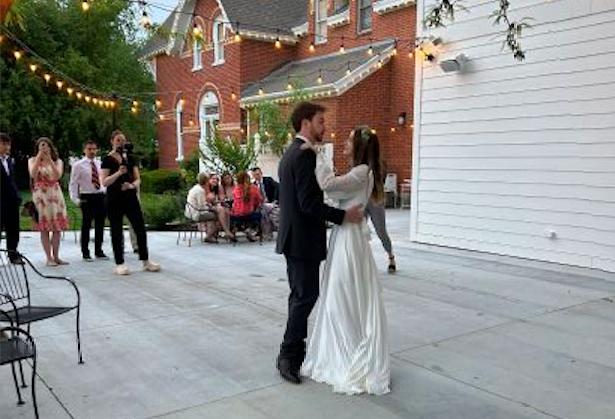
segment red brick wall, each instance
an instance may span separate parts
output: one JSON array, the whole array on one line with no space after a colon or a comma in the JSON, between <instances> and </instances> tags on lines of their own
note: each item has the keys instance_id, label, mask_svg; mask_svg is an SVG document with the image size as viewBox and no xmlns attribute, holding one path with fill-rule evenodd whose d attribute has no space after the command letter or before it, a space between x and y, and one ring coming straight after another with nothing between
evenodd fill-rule
<instances>
[{"instance_id":1,"label":"red brick wall","mask_svg":"<svg viewBox=\"0 0 615 419\"><path fill-rule=\"evenodd\" d=\"M369 34L357 35L357 1L350 0L351 22L339 28L328 28L329 42L317 46L314 54L308 50L313 37L303 38L297 46L284 45L281 50L275 49L273 43L244 39L240 44L232 43L225 45L225 65L212 68L213 50L203 52L203 69L192 73L191 49L180 57L160 55L157 59L157 86L163 105L161 111L171 111L169 115L174 115L173 109L180 95L164 94L169 91L183 91L181 97L185 100L183 124L184 128L184 155L188 155L198 144L198 107L200 99L208 89L217 93L221 102L221 125L240 123L241 116L239 104L231 99L231 92L239 93L247 84L260 79L289 61L338 52L343 35L345 48L369 44L377 40L387 38L399 38L404 40L398 47L398 55L382 68L340 97L318 101L327 107L327 138L335 143L335 162L337 167L343 171L347 166L342 156L343 145L351 129L358 124L368 124L377 130L389 172L397 173L399 182L410 177L412 130L414 71L414 60L408 56L414 44L416 13L415 8L411 7L383 15L373 14L372 30ZM160 147L160 167L176 167L175 158L177 154L174 117L158 123L157 137ZM215 17L219 11L217 0L200 0L197 5L196 14L209 18ZM397 116L406 111L407 121L404 126L397 126ZM207 42L211 37L211 27L207 23L204 28ZM309 33L314 31L314 15L309 17ZM190 118L197 124L193 127L189 126Z\"/></svg>"}]
</instances>

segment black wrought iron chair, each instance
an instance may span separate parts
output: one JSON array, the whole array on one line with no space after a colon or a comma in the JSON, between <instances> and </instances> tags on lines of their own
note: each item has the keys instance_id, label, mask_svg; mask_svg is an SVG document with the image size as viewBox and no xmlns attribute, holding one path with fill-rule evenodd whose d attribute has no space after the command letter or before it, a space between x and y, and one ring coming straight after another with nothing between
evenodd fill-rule
<instances>
[{"instance_id":1,"label":"black wrought iron chair","mask_svg":"<svg viewBox=\"0 0 615 419\"><path fill-rule=\"evenodd\" d=\"M29 334L31 324L43 320L55 317L76 309L76 334L78 357L78 363L83 364L80 335L80 316L81 300L79 290L72 279L62 276L44 275L34 266L28 258L20 254L26 264L21 265L13 264L8 260L8 252L0 248L0 322L8 322L15 327L26 326ZM74 305L59 306L33 305L31 297L31 288L26 269L28 265L40 278L52 280L61 281L69 285L75 292L76 301ZM22 375L23 382L23 370Z\"/></svg>"},{"instance_id":2,"label":"black wrought iron chair","mask_svg":"<svg viewBox=\"0 0 615 419\"><path fill-rule=\"evenodd\" d=\"M188 241L188 247L191 247L193 237L200 236L201 242L203 239L203 231L199 230L199 222L187 217L183 216L183 220L167 223L167 226L177 231L176 245L179 245L181 239L183 241ZM196 213L204 213L209 211L207 210L198 208L186 201L184 201L184 208L188 207ZM183 234L183 240L182 237L182 232Z\"/></svg>"},{"instance_id":3,"label":"black wrought iron chair","mask_svg":"<svg viewBox=\"0 0 615 419\"><path fill-rule=\"evenodd\" d=\"M25 404L22 398L17 376L15 363L19 363L21 372L22 386L26 387L23 375L23 370L21 364L22 361L32 359L32 368L31 387L32 401L34 408L35 418L39 418L35 387L35 383L37 359L36 346L32 337L25 330L15 327L6 327L0 329L0 365L11 364L13 378L18 400L18 405Z\"/></svg>"}]
</instances>

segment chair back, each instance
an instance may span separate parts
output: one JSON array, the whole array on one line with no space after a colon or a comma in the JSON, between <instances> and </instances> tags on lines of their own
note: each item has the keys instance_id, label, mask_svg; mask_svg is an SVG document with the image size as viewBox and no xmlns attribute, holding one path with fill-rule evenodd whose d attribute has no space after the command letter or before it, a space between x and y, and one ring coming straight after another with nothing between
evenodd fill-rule
<instances>
[{"instance_id":1,"label":"chair back","mask_svg":"<svg viewBox=\"0 0 615 419\"><path fill-rule=\"evenodd\" d=\"M0 249L0 306L8 303L12 300L14 302L21 300L26 300L30 303L30 291L29 284L24 264L12 264L9 257L8 251L4 249Z\"/></svg>"}]
</instances>

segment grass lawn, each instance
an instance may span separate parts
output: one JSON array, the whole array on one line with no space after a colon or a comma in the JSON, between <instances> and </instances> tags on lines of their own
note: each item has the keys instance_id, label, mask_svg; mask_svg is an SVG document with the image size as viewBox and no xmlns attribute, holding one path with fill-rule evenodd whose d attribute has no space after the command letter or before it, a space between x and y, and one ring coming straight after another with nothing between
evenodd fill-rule
<instances>
[{"instance_id":1,"label":"grass lawn","mask_svg":"<svg viewBox=\"0 0 615 419\"><path fill-rule=\"evenodd\" d=\"M67 207L67 212L69 220L69 227L72 231L72 229L79 229L81 225L81 212L79 208L71 201L67 193L65 193L65 200ZM20 227L21 231L25 231L32 230L32 220L29 216L20 214ZM22 191L21 194L23 203L27 202L31 200L31 191Z\"/></svg>"}]
</instances>

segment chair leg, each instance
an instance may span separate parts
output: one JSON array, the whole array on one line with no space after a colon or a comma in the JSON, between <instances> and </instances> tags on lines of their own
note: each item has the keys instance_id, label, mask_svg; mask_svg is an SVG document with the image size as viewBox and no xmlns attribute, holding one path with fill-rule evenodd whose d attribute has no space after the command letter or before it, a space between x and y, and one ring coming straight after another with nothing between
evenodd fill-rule
<instances>
[{"instance_id":1,"label":"chair leg","mask_svg":"<svg viewBox=\"0 0 615 419\"><path fill-rule=\"evenodd\" d=\"M80 303L77 307L76 320L76 336L77 340L78 358L78 364L84 364L84 362L82 356L81 346L80 331Z\"/></svg>"},{"instance_id":2,"label":"chair leg","mask_svg":"<svg viewBox=\"0 0 615 419\"><path fill-rule=\"evenodd\" d=\"M181 230L178 230L177 235L176 245L179 245L181 234Z\"/></svg>"},{"instance_id":3,"label":"chair leg","mask_svg":"<svg viewBox=\"0 0 615 419\"><path fill-rule=\"evenodd\" d=\"M34 407L35 419L39 419L38 407L37 403L35 387L36 370L37 362L37 355L35 350L33 358L32 371L31 386L32 402Z\"/></svg>"},{"instance_id":4,"label":"chair leg","mask_svg":"<svg viewBox=\"0 0 615 419\"><path fill-rule=\"evenodd\" d=\"M13 361L11 364L12 371L15 387L18 397L18 405L22 405L25 404L21 396L21 392L20 392L16 371L15 364Z\"/></svg>"},{"instance_id":5,"label":"chair leg","mask_svg":"<svg viewBox=\"0 0 615 419\"><path fill-rule=\"evenodd\" d=\"M22 360L20 360L19 363L19 367L21 379L21 388L27 388L27 385L26 385L24 376Z\"/></svg>"}]
</instances>

